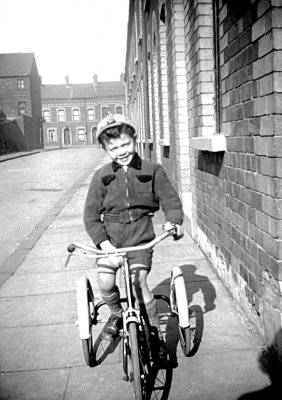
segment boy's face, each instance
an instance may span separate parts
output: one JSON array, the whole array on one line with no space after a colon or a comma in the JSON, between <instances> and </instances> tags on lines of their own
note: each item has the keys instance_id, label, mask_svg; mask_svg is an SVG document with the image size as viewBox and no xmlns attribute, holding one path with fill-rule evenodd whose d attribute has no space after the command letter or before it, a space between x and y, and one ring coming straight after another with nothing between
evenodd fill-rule
<instances>
[{"instance_id":1,"label":"boy's face","mask_svg":"<svg viewBox=\"0 0 282 400\"><path fill-rule=\"evenodd\" d=\"M110 141L105 143L105 149L113 161L122 166L128 166L132 160L134 156L135 152L135 138L132 137L125 133L122 133L119 138L110 139Z\"/></svg>"}]
</instances>

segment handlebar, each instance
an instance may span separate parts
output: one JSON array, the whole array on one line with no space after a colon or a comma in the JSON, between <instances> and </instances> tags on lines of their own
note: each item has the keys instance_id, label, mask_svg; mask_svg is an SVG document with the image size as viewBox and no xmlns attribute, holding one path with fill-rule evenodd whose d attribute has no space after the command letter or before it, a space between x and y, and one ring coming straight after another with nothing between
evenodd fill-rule
<instances>
[{"instance_id":1,"label":"handlebar","mask_svg":"<svg viewBox=\"0 0 282 400\"><path fill-rule=\"evenodd\" d=\"M100 258L107 257L112 255L119 256L125 256L127 252L131 252L135 251L144 250L152 248L157 244L169 236L175 236L175 228L170 230L157 237L148 243L143 245L128 247L119 248L114 251L106 252L91 245L85 245L81 243L76 242L69 244L67 249L69 253L68 257L66 261L65 266L66 267L68 263L71 256L73 255L85 257L90 258ZM77 250L83 250L80 252L74 252Z\"/></svg>"}]
</instances>

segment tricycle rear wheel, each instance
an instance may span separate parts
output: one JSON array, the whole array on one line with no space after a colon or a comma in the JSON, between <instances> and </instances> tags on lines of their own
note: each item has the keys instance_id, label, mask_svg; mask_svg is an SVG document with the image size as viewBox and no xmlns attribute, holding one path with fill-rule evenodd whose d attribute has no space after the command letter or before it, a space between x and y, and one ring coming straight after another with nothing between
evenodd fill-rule
<instances>
[{"instance_id":1,"label":"tricycle rear wheel","mask_svg":"<svg viewBox=\"0 0 282 400\"><path fill-rule=\"evenodd\" d=\"M87 366L92 366L94 361L93 354L93 341L92 322L95 316L95 308L93 291L89 280L87 277L83 277L78 280L77 285L77 308L78 316L79 332L82 343L83 350L85 361Z\"/></svg>"}]
</instances>

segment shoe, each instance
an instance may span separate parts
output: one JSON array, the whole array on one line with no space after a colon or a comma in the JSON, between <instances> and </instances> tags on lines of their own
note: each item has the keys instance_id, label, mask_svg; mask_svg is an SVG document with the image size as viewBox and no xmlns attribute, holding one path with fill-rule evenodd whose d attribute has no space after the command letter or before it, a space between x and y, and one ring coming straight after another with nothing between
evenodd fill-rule
<instances>
[{"instance_id":1,"label":"shoe","mask_svg":"<svg viewBox=\"0 0 282 400\"><path fill-rule=\"evenodd\" d=\"M159 338L159 337L156 330L156 332L152 330L150 334L150 346L151 354L152 358L154 361L163 362L168 360L168 356L166 346L163 340L164 339Z\"/></svg>"},{"instance_id":2,"label":"shoe","mask_svg":"<svg viewBox=\"0 0 282 400\"><path fill-rule=\"evenodd\" d=\"M107 322L104 327L102 333L104 341L105 340L111 341L118 333L122 325L122 318L121 314L120 316L116 314L111 314Z\"/></svg>"}]
</instances>

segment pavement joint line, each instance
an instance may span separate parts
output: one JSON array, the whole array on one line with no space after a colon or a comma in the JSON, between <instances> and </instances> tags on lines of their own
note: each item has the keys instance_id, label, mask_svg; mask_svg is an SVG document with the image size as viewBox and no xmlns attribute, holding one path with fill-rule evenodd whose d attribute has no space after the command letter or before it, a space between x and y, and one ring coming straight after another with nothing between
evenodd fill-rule
<instances>
[{"instance_id":1,"label":"pavement joint line","mask_svg":"<svg viewBox=\"0 0 282 400\"><path fill-rule=\"evenodd\" d=\"M15 374L21 373L25 373L41 371L45 371L60 370L71 370L72 368L85 367L85 365L82 365L78 364L80 365L76 365L69 367L70 366L66 367L63 366L59 367L53 366L55 367L45 368L27 369L10 370L6 371L0 371L1 375L8 374L12 374L17 373Z\"/></svg>"},{"instance_id":2,"label":"pavement joint line","mask_svg":"<svg viewBox=\"0 0 282 400\"><path fill-rule=\"evenodd\" d=\"M100 168L104 164L104 160L102 159L97 167L93 169L93 166L89 167L83 174L66 192L55 204L51 209L46 212L46 213L35 226L32 230L22 241L19 245L3 262L0 267L1 268L0 275L5 276L0 285L0 289L4 285L7 280L12 276L23 262L28 254L33 248L42 235L49 226L56 218L71 199L73 195L81 186L89 176L90 174L92 175L94 171ZM30 239L30 245L26 247L24 246L24 242L28 242ZM5 272L2 272L4 268Z\"/></svg>"},{"instance_id":3,"label":"pavement joint line","mask_svg":"<svg viewBox=\"0 0 282 400\"><path fill-rule=\"evenodd\" d=\"M14 152L9 154L3 155L0 156L0 162L4 162L9 161L15 159L24 157L29 156L43 152L53 151L58 150L65 150L68 148L61 148L56 147L52 148L45 148L31 151L21 152Z\"/></svg>"}]
</instances>

